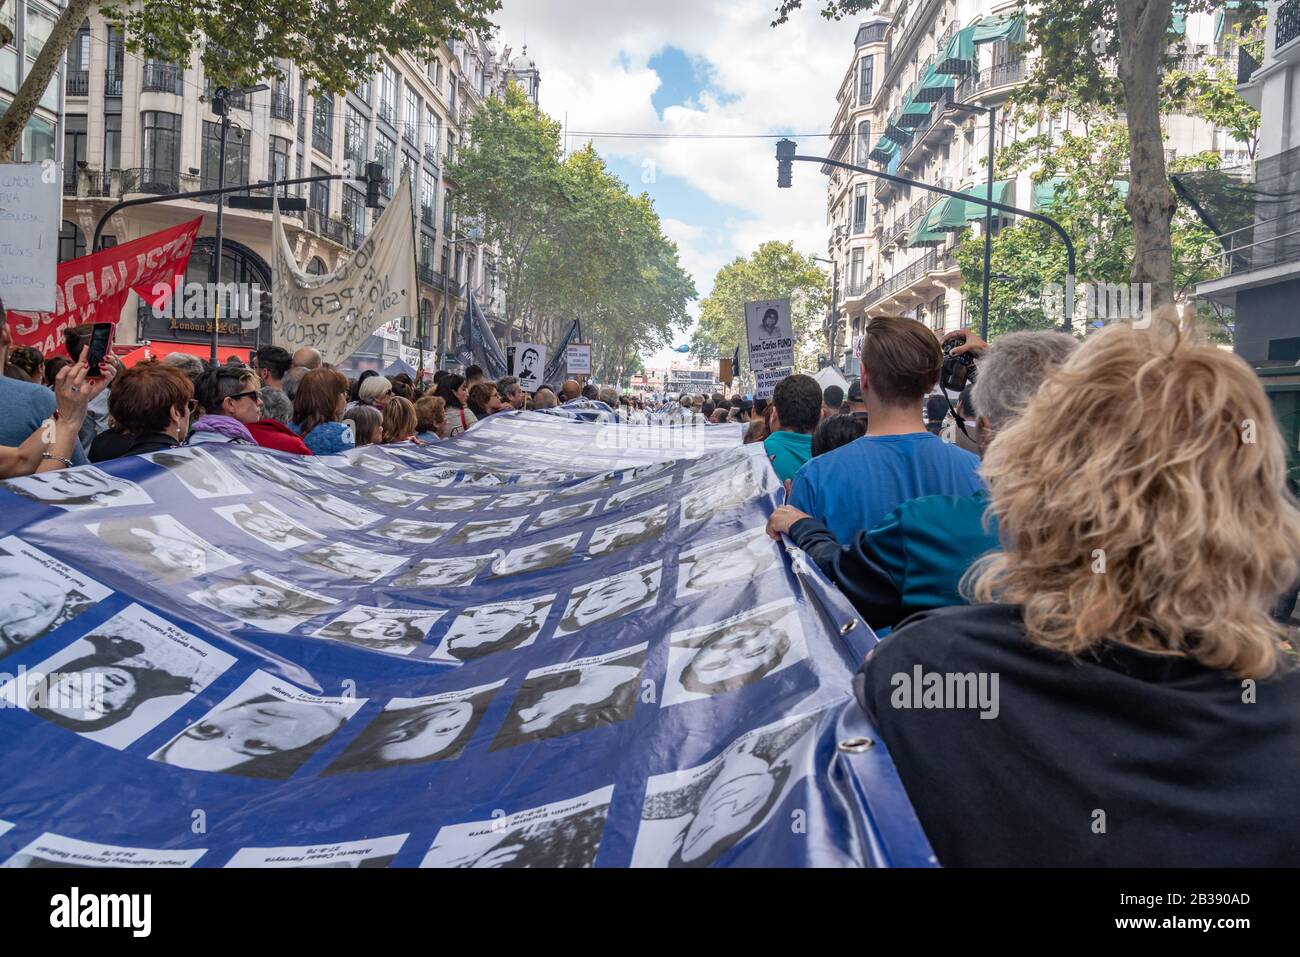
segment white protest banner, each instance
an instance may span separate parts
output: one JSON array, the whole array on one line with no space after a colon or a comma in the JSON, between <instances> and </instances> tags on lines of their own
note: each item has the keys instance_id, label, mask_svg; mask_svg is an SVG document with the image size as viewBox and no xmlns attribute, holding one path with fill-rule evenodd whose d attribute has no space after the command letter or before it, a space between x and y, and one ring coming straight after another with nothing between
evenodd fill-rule
<instances>
[{"instance_id":1,"label":"white protest banner","mask_svg":"<svg viewBox=\"0 0 1300 957\"><path fill-rule=\"evenodd\" d=\"M375 225L348 261L334 274L312 276L299 268L285 233L277 205L273 214L273 343L292 352L305 345L318 349L324 362L339 363L351 356L367 337L393 319L418 316L418 289L415 268L413 218L409 177L404 176L393 197Z\"/></svg>"},{"instance_id":2,"label":"white protest banner","mask_svg":"<svg viewBox=\"0 0 1300 957\"><path fill-rule=\"evenodd\" d=\"M543 385L543 371L545 367L546 346L533 343L517 343L507 349L512 375L518 378L520 387L526 392L534 392Z\"/></svg>"},{"instance_id":3,"label":"white protest banner","mask_svg":"<svg viewBox=\"0 0 1300 957\"><path fill-rule=\"evenodd\" d=\"M756 371L792 367L794 351L790 306L788 299L751 302L745 303L746 325L750 362L750 368Z\"/></svg>"},{"instance_id":4,"label":"white protest banner","mask_svg":"<svg viewBox=\"0 0 1300 957\"><path fill-rule=\"evenodd\" d=\"M0 164L0 295L7 308L25 311L51 313L55 311L59 244L58 237L61 227L61 184L60 165L51 160L38 163Z\"/></svg>"},{"instance_id":5,"label":"white protest banner","mask_svg":"<svg viewBox=\"0 0 1300 957\"><path fill-rule=\"evenodd\" d=\"M587 343L571 343L566 349L566 372L571 375L591 375L591 345Z\"/></svg>"},{"instance_id":6,"label":"white protest banner","mask_svg":"<svg viewBox=\"0 0 1300 957\"><path fill-rule=\"evenodd\" d=\"M771 399L776 385L793 373L792 367L782 367L777 369L760 370L755 372L756 382L754 397L758 399Z\"/></svg>"}]
</instances>

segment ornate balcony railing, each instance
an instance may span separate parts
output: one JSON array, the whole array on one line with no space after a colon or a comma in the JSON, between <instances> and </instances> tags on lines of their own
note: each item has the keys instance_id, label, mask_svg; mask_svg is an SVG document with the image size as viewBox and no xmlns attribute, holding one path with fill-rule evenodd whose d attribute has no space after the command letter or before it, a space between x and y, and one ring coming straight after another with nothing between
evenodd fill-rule
<instances>
[{"instance_id":1,"label":"ornate balcony railing","mask_svg":"<svg viewBox=\"0 0 1300 957\"><path fill-rule=\"evenodd\" d=\"M1275 51L1283 47L1300 36L1300 0L1286 0L1277 7L1275 18Z\"/></svg>"},{"instance_id":2,"label":"ornate balcony railing","mask_svg":"<svg viewBox=\"0 0 1300 957\"><path fill-rule=\"evenodd\" d=\"M65 91L67 96L87 96L89 89L89 70L68 70L65 79Z\"/></svg>"},{"instance_id":3,"label":"ornate balcony railing","mask_svg":"<svg viewBox=\"0 0 1300 957\"><path fill-rule=\"evenodd\" d=\"M143 68L142 91L147 92L162 92L183 95L183 69L175 64L147 61Z\"/></svg>"},{"instance_id":4,"label":"ornate balcony railing","mask_svg":"<svg viewBox=\"0 0 1300 957\"><path fill-rule=\"evenodd\" d=\"M902 290L929 273L948 270L956 266L956 246L943 249L937 248L930 250L918 261L866 293L863 305L868 307L879 300Z\"/></svg>"},{"instance_id":5,"label":"ornate balcony railing","mask_svg":"<svg viewBox=\"0 0 1300 957\"><path fill-rule=\"evenodd\" d=\"M283 92L276 92L272 94L270 110L272 118L292 122L294 115L294 99Z\"/></svg>"},{"instance_id":6,"label":"ornate balcony railing","mask_svg":"<svg viewBox=\"0 0 1300 957\"><path fill-rule=\"evenodd\" d=\"M130 193L142 193L160 195L181 192L181 173L175 170L134 168L122 171L121 190L123 195Z\"/></svg>"},{"instance_id":7,"label":"ornate balcony railing","mask_svg":"<svg viewBox=\"0 0 1300 957\"><path fill-rule=\"evenodd\" d=\"M118 97L122 95L123 89L123 73L119 70L110 70L105 72L105 95L108 96Z\"/></svg>"}]
</instances>

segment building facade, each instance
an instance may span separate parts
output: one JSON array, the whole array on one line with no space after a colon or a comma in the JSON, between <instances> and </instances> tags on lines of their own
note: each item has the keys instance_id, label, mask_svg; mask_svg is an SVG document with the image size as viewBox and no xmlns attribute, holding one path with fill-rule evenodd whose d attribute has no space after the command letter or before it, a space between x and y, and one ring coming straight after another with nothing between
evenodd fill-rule
<instances>
[{"instance_id":1,"label":"building facade","mask_svg":"<svg viewBox=\"0 0 1300 957\"><path fill-rule=\"evenodd\" d=\"M1022 136L1058 133L1053 125L1025 130L1003 109L1010 94L1026 82L1032 70L1034 51L1026 46L1024 23L1015 0L882 0L876 15L862 22L856 33L853 55L837 95L838 107L832 130L831 158L979 197L986 197L989 118L975 108L996 107L995 150ZM834 362L851 373L856 370L854 344L871 316L907 315L942 333L969 325L980 314L980 290L964 291L955 251L965 228L982 235L985 208L865 175L827 166L829 249L837 280L835 316L827 331ZM1243 149L1204 121L1176 115L1166 120L1167 152L1172 156L1218 149L1228 163L1239 158ZM1190 58L1236 53L1221 49L1214 37L1214 17L1202 13L1185 19ZM1029 173L994 185L994 200L1030 210L1038 206ZM995 218L995 230L1009 219Z\"/></svg>"},{"instance_id":2,"label":"building facade","mask_svg":"<svg viewBox=\"0 0 1300 957\"><path fill-rule=\"evenodd\" d=\"M149 60L125 52L122 33L96 13L84 23L69 49L62 87L64 106L60 151L64 172L64 220L60 240L61 260L85 254L93 245L96 226L109 207L124 199L280 179L342 173L344 179L282 188L306 200L307 210L284 214L285 228L298 263L311 273L332 272L358 247L382 210L367 208L363 173L368 160L383 164L387 181L380 203L387 203L403 174L410 174L415 207L420 315L370 336L348 364L350 371L385 367L398 358L430 369L448 352L457 319L471 292L490 319L502 315L504 303L492 250L481 243L476 228L455 215L455 184L445 172L465 143L470 119L487 98L519 75L484 39L448 41L427 61L377 54L372 78L344 96L312 96L297 66L283 61L267 90L228 97L230 125L226 135L224 176L220 168L221 121L212 111L212 86L195 51L183 65ZM215 200L173 199L114 212L103 225L102 245L124 242L202 215L203 221L186 279L207 282L214 244ZM270 295L271 213L225 207L221 281L255 283ZM205 345L211 339L211 319L156 318L133 298L118 329L118 341L151 342L157 352ZM241 332L236 322L221 322L221 344L241 353L269 342L269 299L260 329ZM526 75L535 94L540 78Z\"/></svg>"},{"instance_id":3,"label":"building facade","mask_svg":"<svg viewBox=\"0 0 1300 957\"><path fill-rule=\"evenodd\" d=\"M1203 219L1219 236L1223 247L1221 277L1198 285L1198 297L1234 310L1234 349L1251 363L1293 365L1300 360L1300 322L1294 306L1300 294L1300 0L1269 0L1262 63L1243 57L1238 74L1238 92L1262 113L1255 159L1217 174L1178 177L1178 189L1185 199L1195 204Z\"/></svg>"},{"instance_id":4,"label":"building facade","mask_svg":"<svg viewBox=\"0 0 1300 957\"><path fill-rule=\"evenodd\" d=\"M0 10L0 37L9 36L8 42L0 43L0 116L4 113L34 64L65 4L43 0L8 0ZM57 159L59 151L59 123L63 102L64 80L62 66L42 97L34 114L27 124L21 141L12 159L23 163Z\"/></svg>"}]
</instances>

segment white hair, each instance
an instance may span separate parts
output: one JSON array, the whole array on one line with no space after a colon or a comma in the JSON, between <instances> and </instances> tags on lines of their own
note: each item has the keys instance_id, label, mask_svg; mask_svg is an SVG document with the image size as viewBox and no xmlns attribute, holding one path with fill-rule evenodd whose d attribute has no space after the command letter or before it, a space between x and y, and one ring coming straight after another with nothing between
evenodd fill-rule
<instances>
[{"instance_id":1,"label":"white hair","mask_svg":"<svg viewBox=\"0 0 1300 957\"><path fill-rule=\"evenodd\" d=\"M992 431L999 431L1021 414L1051 372L1066 361L1078 345L1078 341L1066 333L1053 331L1019 331L997 338L987 354L978 360L976 381L971 394L976 414L987 419Z\"/></svg>"}]
</instances>

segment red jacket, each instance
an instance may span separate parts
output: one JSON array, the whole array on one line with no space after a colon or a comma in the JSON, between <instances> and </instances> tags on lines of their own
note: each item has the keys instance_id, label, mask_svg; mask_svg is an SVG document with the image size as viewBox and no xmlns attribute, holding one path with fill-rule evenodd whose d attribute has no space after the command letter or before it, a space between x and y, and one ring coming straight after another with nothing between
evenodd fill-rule
<instances>
[{"instance_id":1,"label":"red jacket","mask_svg":"<svg viewBox=\"0 0 1300 957\"><path fill-rule=\"evenodd\" d=\"M311 450L305 445L300 437L285 425L273 419L264 419L246 426L259 446L300 455L312 455Z\"/></svg>"}]
</instances>

